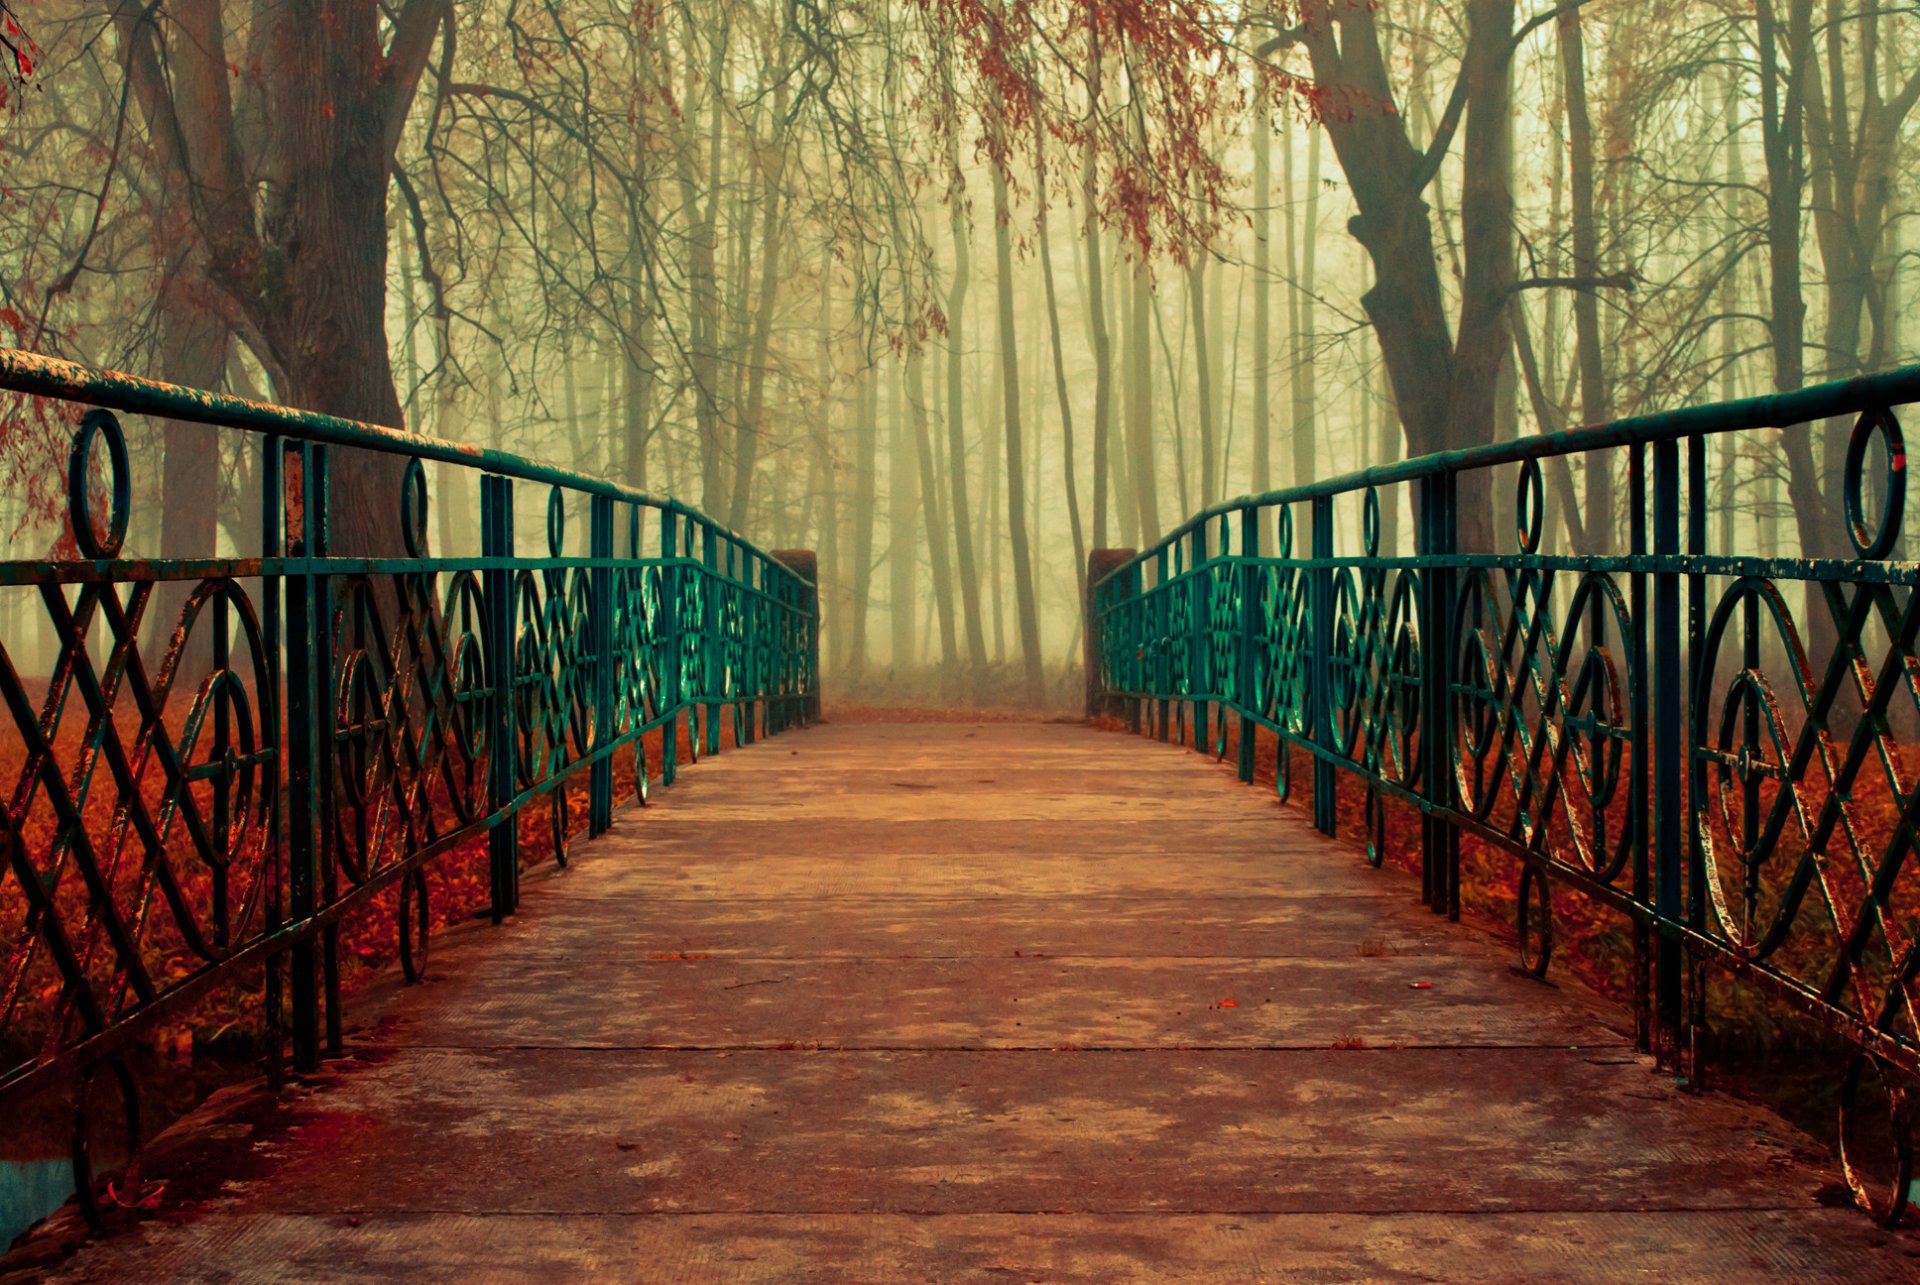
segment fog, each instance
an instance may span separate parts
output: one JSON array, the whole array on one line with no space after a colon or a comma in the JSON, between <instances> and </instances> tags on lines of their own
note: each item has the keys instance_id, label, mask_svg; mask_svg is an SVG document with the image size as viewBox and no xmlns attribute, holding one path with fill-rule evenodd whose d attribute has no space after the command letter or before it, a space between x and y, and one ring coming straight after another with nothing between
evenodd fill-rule
<instances>
[{"instance_id":1,"label":"fog","mask_svg":"<svg viewBox=\"0 0 1920 1285\"><path fill-rule=\"evenodd\" d=\"M1071 705L1077 698L1085 566L1092 548L1143 548L1205 505L1405 457L1851 375L1907 362L1920 30L1908 12L1847 0L1733 6L1625 0L1519 8L1510 0L1158 6L922 0L908 4L374 5L83 4L20 5L0 156L0 343L527 455L694 505L766 548L813 548L820 555L825 683L834 696L896 702ZM1844 553L1840 476L1848 423L1714 441L1709 503L1719 548L1770 555ZM233 435L133 423L133 555L204 556L257 545L258 480ZM62 540L65 428L15 400L1 428L0 526L11 558L44 556ZM1549 546L1604 553L1625 540L1624 457L1592 454L1557 467ZM435 551L478 551L470 477L432 479ZM0 610L17 658L52 655L39 608L13 591ZM1389 496L1382 549L1410 548L1411 512ZM343 532L348 549L392 538L373 528Z\"/></svg>"}]
</instances>

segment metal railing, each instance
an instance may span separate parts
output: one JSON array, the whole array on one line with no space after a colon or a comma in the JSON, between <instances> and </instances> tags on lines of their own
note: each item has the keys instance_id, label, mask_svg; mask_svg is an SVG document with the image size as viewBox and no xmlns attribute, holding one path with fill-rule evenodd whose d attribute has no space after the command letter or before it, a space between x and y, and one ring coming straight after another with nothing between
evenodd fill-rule
<instances>
[{"instance_id":1,"label":"metal railing","mask_svg":"<svg viewBox=\"0 0 1920 1285\"><path fill-rule=\"evenodd\" d=\"M1436 912L1459 915L1462 835L1517 862L1516 923L1524 968L1543 974L1553 943L1550 884L1573 888L1626 917L1636 944L1631 970L1639 1039L1666 1063L1693 1074L1710 965L1794 1008L1853 1048L1839 1075L1840 1161L1857 1200L1884 1223L1901 1218L1914 1165L1904 1085L1920 1068L1915 996L1920 965L1920 873L1913 868L1920 809L1920 565L1899 554L1908 472L1894 407L1920 399L1920 368L1431 456L1214 506L1144 552L1098 550L1089 580L1089 709L1225 754L1233 725L1242 780L1253 781L1258 737L1276 737L1278 791L1289 795L1293 754L1310 759L1313 823L1334 832L1338 774L1356 777L1371 862L1383 858L1389 802L1418 812L1423 898ZM1741 431L1781 428L1790 447L1816 421L1835 420L1850 557L1757 557L1750 516L1715 534L1710 449L1722 468ZM1567 456L1624 452L1625 552L1548 549L1549 491L1563 509L1574 491ZM1892 1173L1871 1182L1859 1161L1863 1078L1878 1075L1890 1110ZM1383 514L1411 513L1411 552L1382 543Z\"/></svg>"},{"instance_id":2,"label":"metal railing","mask_svg":"<svg viewBox=\"0 0 1920 1285\"><path fill-rule=\"evenodd\" d=\"M692 747L718 751L725 717L738 744L818 715L818 605L810 552L768 553L680 503L506 454L0 349L0 385L74 420L65 498L76 557L0 561L0 593L38 602L37 632L53 636L51 665L22 673L21 640L0 634L0 741L17 740L0 844L0 1116L39 1090L68 1085L77 1096L74 1155L80 1201L95 1221L87 1103L102 1070L119 1081L131 1150L138 1144L138 1093L124 1052L147 1031L221 990L255 994L275 1074L287 1039L296 1071L341 1048L340 927L345 916L396 889L400 962L411 980L425 959L428 863L484 833L494 921L515 910L521 868L518 817L539 804L549 811L556 859L566 859L569 781L585 773L589 834L611 826L615 754L632 754L635 791L644 802L650 772L643 735L659 732L662 781L672 783L682 719ZM139 560L126 553L133 481L120 413L217 426L258 484L258 556ZM429 556L427 463L448 486L477 488L478 556ZM373 557L335 554L332 522L344 499L387 517L396 547ZM391 495L349 495L329 482L347 451L385 455ZM529 541L515 526L516 497L537 499L545 489L545 530ZM170 594L180 602L170 621L147 619ZM214 496L168 496L165 504L214 503Z\"/></svg>"}]
</instances>

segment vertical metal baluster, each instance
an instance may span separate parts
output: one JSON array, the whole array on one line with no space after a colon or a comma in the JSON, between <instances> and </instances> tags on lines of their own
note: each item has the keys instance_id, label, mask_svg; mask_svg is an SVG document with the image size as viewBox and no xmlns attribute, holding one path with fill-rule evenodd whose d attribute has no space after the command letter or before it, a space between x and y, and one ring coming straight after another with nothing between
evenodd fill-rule
<instances>
[{"instance_id":1,"label":"vertical metal baluster","mask_svg":"<svg viewBox=\"0 0 1920 1285\"><path fill-rule=\"evenodd\" d=\"M614 738L614 643L612 631L614 531L614 501L608 496L594 496L590 503L590 557L595 561L589 573L591 602L594 615L592 645L594 655L592 736L592 750L597 756L589 773L589 834L594 837L610 829L612 805L612 755L602 752Z\"/></svg>"},{"instance_id":2,"label":"vertical metal baluster","mask_svg":"<svg viewBox=\"0 0 1920 1285\"><path fill-rule=\"evenodd\" d=\"M721 636L721 598L730 590L723 572L716 529L709 521L701 523L703 577L706 589L702 599L701 648L702 696L707 698L704 710L705 749L708 754L719 754L721 744L719 720L723 709L726 667L723 640Z\"/></svg>"},{"instance_id":3,"label":"vertical metal baluster","mask_svg":"<svg viewBox=\"0 0 1920 1285\"><path fill-rule=\"evenodd\" d=\"M1149 720L1149 707L1144 694L1147 688L1147 617L1148 605L1141 601L1144 590L1145 565L1136 562L1129 571L1125 593L1127 604L1125 619L1129 625L1129 672L1133 679L1129 686L1131 690L1142 695L1130 697L1127 702L1129 730L1135 734L1142 734Z\"/></svg>"},{"instance_id":4,"label":"vertical metal baluster","mask_svg":"<svg viewBox=\"0 0 1920 1285\"><path fill-rule=\"evenodd\" d=\"M515 797L514 760L516 678L514 648L516 605L512 560L514 544L511 481L503 476L483 475L481 495L485 598L493 685L489 707L491 725L488 782L490 811L495 819L489 835L491 918L497 924L514 911L517 876L517 812L510 811Z\"/></svg>"},{"instance_id":5,"label":"vertical metal baluster","mask_svg":"<svg viewBox=\"0 0 1920 1285\"><path fill-rule=\"evenodd\" d=\"M806 609L807 654L806 659L806 697L805 707L810 721L817 721L821 715L820 637L822 622L821 601L818 582L817 563L810 563L815 566L814 578L802 588Z\"/></svg>"},{"instance_id":6,"label":"vertical metal baluster","mask_svg":"<svg viewBox=\"0 0 1920 1285\"><path fill-rule=\"evenodd\" d=\"M313 447L303 443L287 451L298 463L301 489L301 516L298 531L290 537L291 566L286 577L287 608L286 665L288 770L288 810L286 844L287 909L291 924L306 925L317 909L318 799L315 651L316 579L311 566L315 520L311 488ZM317 1069L319 1058L318 966L316 942L306 934L287 952L293 1070L304 1073Z\"/></svg>"},{"instance_id":7,"label":"vertical metal baluster","mask_svg":"<svg viewBox=\"0 0 1920 1285\"><path fill-rule=\"evenodd\" d=\"M1648 578L1644 570L1635 570L1630 577L1629 591L1632 638L1625 641L1631 652L1634 681L1629 695L1632 723L1629 770L1629 803L1632 831L1631 876L1632 900L1636 910L1633 927L1634 953L1633 999L1638 1047L1651 1053L1655 1044L1655 1022L1650 984L1653 965L1652 936L1645 911L1653 906L1651 870L1651 764ZM1632 556L1643 559L1649 552L1648 489L1645 446L1637 442L1629 448L1629 543Z\"/></svg>"},{"instance_id":8,"label":"vertical metal baluster","mask_svg":"<svg viewBox=\"0 0 1920 1285\"><path fill-rule=\"evenodd\" d=\"M211 894L214 939L223 950L230 945L229 932L227 861L230 856L229 847L231 811L231 751L230 700L225 673L230 663L230 638L229 598L224 590L215 595L210 605L214 672L220 676L214 695L214 733L213 760L221 765L213 779L213 846L218 858L211 871Z\"/></svg>"},{"instance_id":9,"label":"vertical metal baluster","mask_svg":"<svg viewBox=\"0 0 1920 1285\"><path fill-rule=\"evenodd\" d=\"M262 779L267 793L267 850L263 855L266 883L264 929L270 935L282 925L285 908L283 885L286 851L281 783L287 778L280 733L283 685L281 574L263 574L261 580L262 633L268 690L254 695L261 712L261 746L272 753ZM283 440L276 434L267 434L261 442L261 552L264 565L283 554L284 487L282 467ZM272 1089L281 1085L284 962L281 954L268 955L264 968L263 1023L265 1029L264 1072Z\"/></svg>"},{"instance_id":10,"label":"vertical metal baluster","mask_svg":"<svg viewBox=\"0 0 1920 1285\"><path fill-rule=\"evenodd\" d=\"M1157 552L1155 592L1152 608L1154 619L1154 646L1153 672L1150 689L1156 698L1157 719L1156 732L1158 739L1165 743L1170 737L1170 703L1168 696L1171 683L1170 666L1171 594L1173 590L1168 586L1170 568L1169 549L1164 543Z\"/></svg>"},{"instance_id":11,"label":"vertical metal baluster","mask_svg":"<svg viewBox=\"0 0 1920 1285\"><path fill-rule=\"evenodd\" d=\"M1698 933L1706 927L1705 853L1701 827L1694 818L1705 819L1706 765L1695 753L1691 741L1693 720L1687 717L1678 732L1688 780L1687 816L1683 823L1686 847L1685 901L1687 926ZM1688 981L1680 1041L1683 1073L1697 1085L1700 1075L1698 1031L1705 1018L1705 979L1702 962L1683 946L1683 963ZM1707 500L1706 441L1697 432L1688 438L1687 551L1696 556L1706 553ZM1695 698L1701 698L1695 676L1704 652L1706 577L1697 572L1687 578L1685 687L1678 708L1691 711Z\"/></svg>"},{"instance_id":12,"label":"vertical metal baluster","mask_svg":"<svg viewBox=\"0 0 1920 1285\"><path fill-rule=\"evenodd\" d=\"M313 578L317 610L313 624L317 738L319 748L317 782L320 894L321 905L331 906L339 895L339 880L335 777L338 743L336 732L332 577L323 571ZM311 448L307 500L313 535L313 556L322 559L331 557L329 447L318 443ZM339 964L339 924L329 923L321 932L326 1051L337 1056L343 1049Z\"/></svg>"},{"instance_id":13,"label":"vertical metal baluster","mask_svg":"<svg viewBox=\"0 0 1920 1285\"><path fill-rule=\"evenodd\" d=\"M1331 654L1333 643L1333 569L1323 562L1334 555L1333 497L1322 495L1311 500L1312 526L1312 556L1318 564L1312 571L1312 660L1311 664L1312 740L1317 751L1330 751L1334 742L1332 730ZM1332 762L1316 751L1313 766L1313 806L1315 827L1328 835L1335 833L1337 818L1337 780Z\"/></svg>"},{"instance_id":14,"label":"vertical metal baluster","mask_svg":"<svg viewBox=\"0 0 1920 1285\"><path fill-rule=\"evenodd\" d=\"M1432 561L1440 553L1438 537L1441 475L1429 475L1419 479L1417 497L1416 554L1424 561L1418 603L1421 640L1421 730L1422 794L1428 806L1422 816L1421 876L1423 901L1431 910L1439 907L1440 827L1444 824L1434 809L1445 806L1447 771L1443 760L1451 749L1456 731L1442 713L1442 690L1449 681L1448 652L1443 645L1441 618L1449 611L1441 601L1442 569Z\"/></svg>"},{"instance_id":15,"label":"vertical metal baluster","mask_svg":"<svg viewBox=\"0 0 1920 1285\"><path fill-rule=\"evenodd\" d=\"M1652 731L1655 907L1660 920L1655 962L1656 1051L1665 1065L1672 1065L1677 1057L1682 1023L1682 951L1675 929L1683 918L1683 865L1685 849L1681 796L1683 776L1681 647L1684 624L1680 601L1681 575L1671 564L1680 551L1679 474L1678 444L1664 439L1652 446L1654 586L1653 651L1654 725Z\"/></svg>"},{"instance_id":16,"label":"vertical metal baluster","mask_svg":"<svg viewBox=\"0 0 1920 1285\"><path fill-rule=\"evenodd\" d=\"M1211 686L1208 661L1210 657L1209 568L1208 522L1197 522L1190 538L1190 577L1188 589L1189 612L1187 686L1192 708L1194 749L1205 752L1208 740L1209 708L1204 696L1210 693Z\"/></svg>"},{"instance_id":17,"label":"vertical metal baluster","mask_svg":"<svg viewBox=\"0 0 1920 1285\"><path fill-rule=\"evenodd\" d=\"M665 637L660 641L662 679L661 708L666 717L662 727L662 753L661 776L663 785L672 786L676 777L680 711L682 702L681 569L678 563L678 516L671 507L663 507L660 516L660 531L662 570L660 616Z\"/></svg>"},{"instance_id":18,"label":"vertical metal baluster","mask_svg":"<svg viewBox=\"0 0 1920 1285\"><path fill-rule=\"evenodd\" d=\"M1422 820L1423 845L1422 864L1423 892L1431 911L1457 919L1459 912L1459 833L1450 815L1458 801L1452 758L1458 734L1458 707L1453 666L1460 640L1454 636L1458 597L1458 570L1445 560L1457 553L1457 474L1440 471L1421 482L1420 553L1427 561L1423 574L1421 675L1423 698L1422 754L1425 797L1430 805Z\"/></svg>"},{"instance_id":19,"label":"vertical metal baluster","mask_svg":"<svg viewBox=\"0 0 1920 1285\"><path fill-rule=\"evenodd\" d=\"M756 578L756 561L741 550L739 554L743 585L741 591L743 606L741 647L743 662L743 675L739 689L740 726L743 730L745 744L753 744L756 738L756 721L761 715L762 676L760 658L761 640L766 637L765 626L770 623L766 618L764 602L764 566Z\"/></svg>"},{"instance_id":20,"label":"vertical metal baluster","mask_svg":"<svg viewBox=\"0 0 1920 1285\"><path fill-rule=\"evenodd\" d=\"M1250 783L1254 780L1256 749L1256 724L1252 715L1259 700L1256 678L1256 654L1259 619L1259 568L1256 562L1260 547L1258 509L1250 505L1241 511L1240 553L1242 562L1238 569L1238 648L1236 664L1236 699L1239 709L1238 775L1241 781Z\"/></svg>"}]
</instances>

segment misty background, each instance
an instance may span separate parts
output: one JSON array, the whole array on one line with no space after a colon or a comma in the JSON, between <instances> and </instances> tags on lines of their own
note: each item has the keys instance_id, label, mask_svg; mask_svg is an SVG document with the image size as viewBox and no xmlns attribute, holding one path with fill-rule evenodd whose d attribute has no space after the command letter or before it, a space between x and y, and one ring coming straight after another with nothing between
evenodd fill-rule
<instances>
[{"instance_id":1,"label":"misty background","mask_svg":"<svg viewBox=\"0 0 1920 1285\"><path fill-rule=\"evenodd\" d=\"M767 548L812 547L820 555L825 685L836 698L983 704L1077 702L1086 554L1099 546L1144 547L1206 504L1408 456L1844 376L1908 361L1920 36L1913 9L1842 0L1721 4L1636 0L1144 5L994 2L551 4L41 3L17 4L0 169L0 343L520 453L689 502ZM1713 439L1708 497L1718 550L1782 556L1844 553L1839 477L1849 423ZM257 552L258 482L245 435L131 421L134 556ZM58 551L68 425L16 399L0 424L0 533L12 558ZM1625 457L1594 454L1553 464L1547 548L1605 552L1625 541ZM442 468L431 481L435 553L478 552L473 479ZM22 665L55 650L37 603L0 594L0 626ZM1382 552L1412 548L1406 495L1387 495ZM542 531L545 498L522 487L521 533ZM345 543L379 546L384 507Z\"/></svg>"}]
</instances>

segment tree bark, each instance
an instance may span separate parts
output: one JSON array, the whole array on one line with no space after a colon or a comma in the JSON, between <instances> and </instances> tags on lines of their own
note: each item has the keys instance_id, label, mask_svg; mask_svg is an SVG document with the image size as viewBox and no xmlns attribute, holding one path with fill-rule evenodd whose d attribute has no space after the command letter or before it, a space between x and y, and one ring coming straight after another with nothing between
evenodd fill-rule
<instances>
[{"instance_id":1,"label":"tree bark","mask_svg":"<svg viewBox=\"0 0 1920 1285\"><path fill-rule=\"evenodd\" d=\"M1028 522L1017 338L1014 307L1009 198L1003 166L994 165L993 172L999 339L1007 476L1007 519L1020 642L1028 705L1037 708L1042 698L1044 682L1031 551L1028 542ZM1051 271L1047 275L1048 298L1051 305ZM1064 382L1061 387L1064 406Z\"/></svg>"},{"instance_id":2,"label":"tree bark","mask_svg":"<svg viewBox=\"0 0 1920 1285\"><path fill-rule=\"evenodd\" d=\"M950 146L949 160L954 189L949 199L949 221L954 253L954 275L947 301L947 433L949 449L949 481L953 498L953 522L968 657L975 700L984 700L987 658L967 480L965 427L963 422L962 359L964 308L970 281L970 268L956 139Z\"/></svg>"},{"instance_id":3,"label":"tree bark","mask_svg":"<svg viewBox=\"0 0 1920 1285\"><path fill-rule=\"evenodd\" d=\"M1569 176L1574 277L1593 279L1599 276L1598 231L1595 217L1593 135L1586 85L1583 31L1578 0L1560 0L1558 18L1560 53L1568 126ZM1610 389L1604 359L1597 294L1592 288L1574 291L1572 305L1581 390L1582 421L1590 426L1611 420ZM1585 485L1586 540L1595 554L1612 553L1615 506L1611 452L1591 452L1584 461Z\"/></svg>"}]
</instances>

